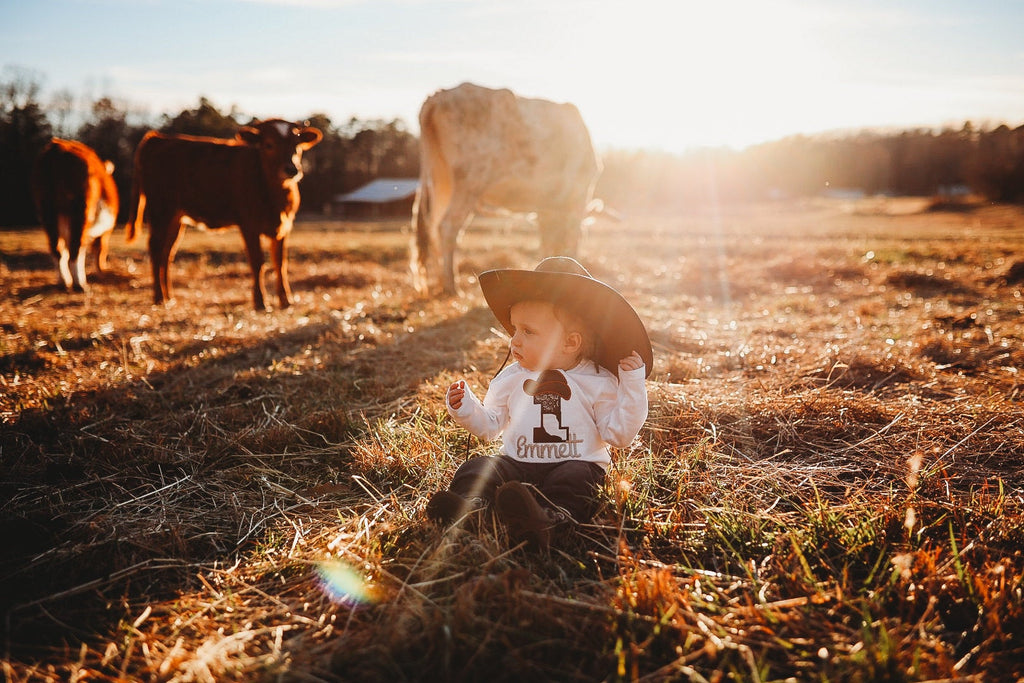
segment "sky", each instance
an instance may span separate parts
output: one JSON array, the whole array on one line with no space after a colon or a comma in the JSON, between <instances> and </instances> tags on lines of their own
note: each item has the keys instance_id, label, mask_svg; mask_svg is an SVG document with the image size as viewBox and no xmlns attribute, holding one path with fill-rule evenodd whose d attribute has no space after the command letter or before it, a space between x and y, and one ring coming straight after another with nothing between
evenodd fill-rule
<instances>
[{"instance_id":1,"label":"sky","mask_svg":"<svg viewBox=\"0 0 1024 683\"><path fill-rule=\"evenodd\" d=\"M196 107L202 95L225 113L234 107L247 116L300 120L321 112L338 125L351 118L401 120L416 134L419 105L434 91L467 81L578 105L598 149L659 149L678 154L699 147L744 147L793 135L855 130L961 126L968 119L977 126L1024 123L1024 1L991 0L475 0L0 0L0 83L27 72L40 83L43 103L62 89L87 103L105 95L153 119Z\"/></svg>"}]
</instances>

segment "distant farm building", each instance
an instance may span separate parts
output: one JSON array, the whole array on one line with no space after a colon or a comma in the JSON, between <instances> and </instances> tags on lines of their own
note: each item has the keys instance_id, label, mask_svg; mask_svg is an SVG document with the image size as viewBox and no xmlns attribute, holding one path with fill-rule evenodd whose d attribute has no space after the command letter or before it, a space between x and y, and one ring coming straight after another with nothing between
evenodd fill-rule
<instances>
[{"instance_id":1,"label":"distant farm building","mask_svg":"<svg viewBox=\"0 0 1024 683\"><path fill-rule=\"evenodd\" d=\"M349 219L372 219L410 216L419 180L415 178L379 178L351 192L336 195L332 201L332 214Z\"/></svg>"}]
</instances>

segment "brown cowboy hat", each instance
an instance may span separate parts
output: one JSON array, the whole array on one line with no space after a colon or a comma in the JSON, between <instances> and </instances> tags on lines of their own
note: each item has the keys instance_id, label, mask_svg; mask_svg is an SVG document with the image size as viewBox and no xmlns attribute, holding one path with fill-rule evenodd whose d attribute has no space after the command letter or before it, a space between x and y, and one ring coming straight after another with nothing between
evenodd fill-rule
<instances>
[{"instance_id":1,"label":"brown cowboy hat","mask_svg":"<svg viewBox=\"0 0 1024 683\"><path fill-rule=\"evenodd\" d=\"M653 363L653 351L645 326L633 308L616 290L596 279L576 260L568 257L558 256L543 259L534 270L502 269L487 271L479 275L479 283L489 307L507 332L513 334L510 316L511 305L523 301L547 301L580 317L596 337L596 362L617 376L618 362L635 350L644 361L646 377L650 375Z\"/></svg>"}]
</instances>

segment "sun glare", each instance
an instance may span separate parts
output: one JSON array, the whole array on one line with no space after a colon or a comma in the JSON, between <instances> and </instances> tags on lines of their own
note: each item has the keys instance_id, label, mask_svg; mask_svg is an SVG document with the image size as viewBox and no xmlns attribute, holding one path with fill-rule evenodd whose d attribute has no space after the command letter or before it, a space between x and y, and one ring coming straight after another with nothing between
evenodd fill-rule
<instances>
[{"instance_id":1,"label":"sun glare","mask_svg":"<svg viewBox=\"0 0 1024 683\"><path fill-rule=\"evenodd\" d=\"M578 101L597 139L630 139L642 146L680 151L691 146L742 146L814 124L823 111L819 93L811 84L821 81L830 68L814 27L815 17L810 9L787 3L738 2L716 3L673 2L669 0L642 0L627 6L616 3L613 10L596 11L586 20L587 62L578 60Z\"/></svg>"}]
</instances>

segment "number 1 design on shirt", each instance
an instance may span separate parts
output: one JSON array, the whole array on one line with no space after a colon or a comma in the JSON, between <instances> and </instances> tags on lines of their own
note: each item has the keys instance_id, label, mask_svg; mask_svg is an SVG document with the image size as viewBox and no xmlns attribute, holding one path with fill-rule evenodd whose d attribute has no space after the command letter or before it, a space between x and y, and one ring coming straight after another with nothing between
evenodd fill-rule
<instances>
[{"instance_id":1,"label":"number 1 design on shirt","mask_svg":"<svg viewBox=\"0 0 1024 683\"><path fill-rule=\"evenodd\" d=\"M526 380L523 385L523 389L526 394L533 397L533 403L540 406L540 424L533 429L534 443L563 443L568 440L569 432L568 427L563 427L561 421L562 416L561 405L562 400L569 400L571 396L571 390L564 375L559 370L544 370L536 380Z\"/></svg>"}]
</instances>

